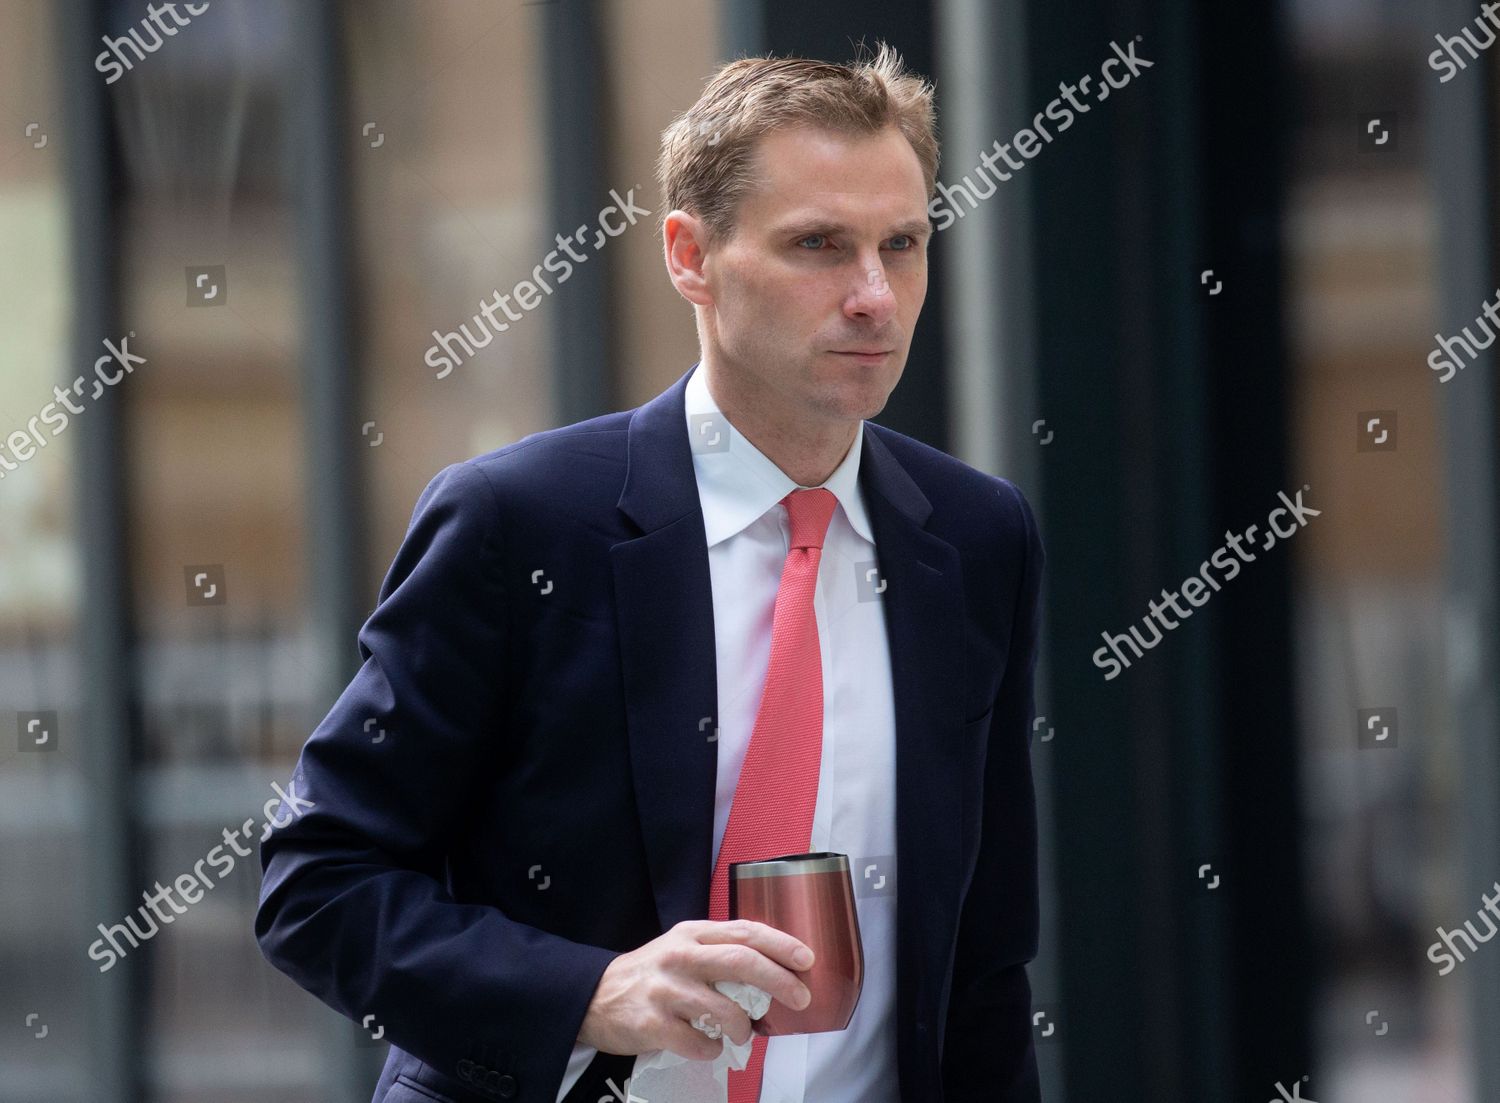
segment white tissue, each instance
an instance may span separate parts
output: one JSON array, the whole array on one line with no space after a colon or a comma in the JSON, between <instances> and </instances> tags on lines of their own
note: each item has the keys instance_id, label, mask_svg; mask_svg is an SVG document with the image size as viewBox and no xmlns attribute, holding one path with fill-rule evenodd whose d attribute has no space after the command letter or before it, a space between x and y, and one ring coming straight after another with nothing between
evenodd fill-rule
<instances>
[{"instance_id":1,"label":"white tissue","mask_svg":"<svg viewBox=\"0 0 1500 1103\"><path fill-rule=\"evenodd\" d=\"M734 1043L726 1032L722 1036L723 1045L720 1055L712 1061L687 1059L669 1050L658 1050L637 1055L627 1089L627 1098L643 1103L728 1103L727 1075L729 1069L743 1069L747 1066L756 1034L752 1033L742 1045ZM741 1006L752 1020L760 1019L769 1009L771 998L768 993L752 985L731 981L714 981L715 988Z\"/></svg>"}]
</instances>

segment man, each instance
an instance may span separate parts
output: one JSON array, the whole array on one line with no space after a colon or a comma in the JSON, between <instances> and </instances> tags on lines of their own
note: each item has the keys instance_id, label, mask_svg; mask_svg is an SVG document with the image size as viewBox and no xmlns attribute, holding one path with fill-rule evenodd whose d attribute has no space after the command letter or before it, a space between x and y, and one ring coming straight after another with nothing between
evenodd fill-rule
<instances>
[{"instance_id":1,"label":"man","mask_svg":"<svg viewBox=\"0 0 1500 1103\"><path fill-rule=\"evenodd\" d=\"M927 286L928 207L937 173L931 90L886 48L854 66L761 57L728 63L662 138L663 251L672 283L695 310L702 360L645 406L538 434L442 471L425 490L359 642L363 667L305 746L293 779L307 808L266 840L257 936L267 958L318 997L393 1043L374 1101L511 1099L539 1103L625 1099L634 1055L660 1049L701 1061L751 1037L750 1019L712 983L740 980L797 1009L806 1003L804 944L768 925L726 920L727 862L817 850L849 854L866 965L862 997L845 1031L756 1039L748 1068L729 1072L730 1099L783 1103L1039 1101L1026 970L1038 943L1035 815L1029 756L1042 546L1029 505L1012 485L872 422L900 378Z\"/></svg>"}]
</instances>

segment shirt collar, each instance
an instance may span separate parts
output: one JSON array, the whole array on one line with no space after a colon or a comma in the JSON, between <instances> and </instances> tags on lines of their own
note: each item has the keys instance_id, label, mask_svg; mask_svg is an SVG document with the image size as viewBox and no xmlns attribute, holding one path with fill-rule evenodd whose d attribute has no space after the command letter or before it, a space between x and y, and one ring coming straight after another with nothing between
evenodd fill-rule
<instances>
[{"instance_id":1,"label":"shirt collar","mask_svg":"<svg viewBox=\"0 0 1500 1103\"><path fill-rule=\"evenodd\" d=\"M695 422L716 414L705 433L728 432L728 449L694 447L692 455L704 518L708 547L734 535L766 513L788 493L801 487L728 422L712 398L701 362L694 367L685 390L685 410L690 441L699 436ZM863 420L843 460L822 485L833 493L854 531L873 546L874 542L858 481L864 426Z\"/></svg>"}]
</instances>

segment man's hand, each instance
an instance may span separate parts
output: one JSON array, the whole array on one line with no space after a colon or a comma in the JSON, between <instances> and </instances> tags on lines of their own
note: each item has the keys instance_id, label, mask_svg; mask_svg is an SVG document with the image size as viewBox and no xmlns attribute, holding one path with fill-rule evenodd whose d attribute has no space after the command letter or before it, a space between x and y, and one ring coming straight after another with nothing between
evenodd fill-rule
<instances>
[{"instance_id":1,"label":"man's hand","mask_svg":"<svg viewBox=\"0 0 1500 1103\"><path fill-rule=\"evenodd\" d=\"M577 1041L607 1053L632 1055L661 1049L690 1060L714 1060L724 1047L691 1024L717 1025L737 1045L751 1037L751 1022L746 1012L712 985L722 979L755 985L792 1009L801 1010L810 1002L810 991L794 972L812 965L813 951L794 936L763 923L745 919L728 921L692 920L680 922L658 938L611 961L602 975L586 1013Z\"/></svg>"}]
</instances>

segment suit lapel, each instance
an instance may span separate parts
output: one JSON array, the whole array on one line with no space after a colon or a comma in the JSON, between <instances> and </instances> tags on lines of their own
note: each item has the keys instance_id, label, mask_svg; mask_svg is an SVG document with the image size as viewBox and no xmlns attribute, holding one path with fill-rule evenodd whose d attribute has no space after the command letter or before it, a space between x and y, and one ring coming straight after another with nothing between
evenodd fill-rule
<instances>
[{"instance_id":1,"label":"suit lapel","mask_svg":"<svg viewBox=\"0 0 1500 1103\"><path fill-rule=\"evenodd\" d=\"M717 676L711 583L704 526L685 420L684 394L690 370L665 392L635 411L629 423L627 475L618 505L644 533L611 547L633 780L659 922L663 932L681 920L707 918L716 776Z\"/></svg>"},{"instance_id":2,"label":"suit lapel","mask_svg":"<svg viewBox=\"0 0 1500 1103\"><path fill-rule=\"evenodd\" d=\"M882 597L891 662L896 739L897 933L896 962L896 1019L902 1098L926 1098L937 1075L936 1019L944 1002L958 913L962 828L961 739L964 718L963 584L957 549L925 529L932 504L893 456L876 428L866 423L860 475L885 590Z\"/></svg>"}]
</instances>

